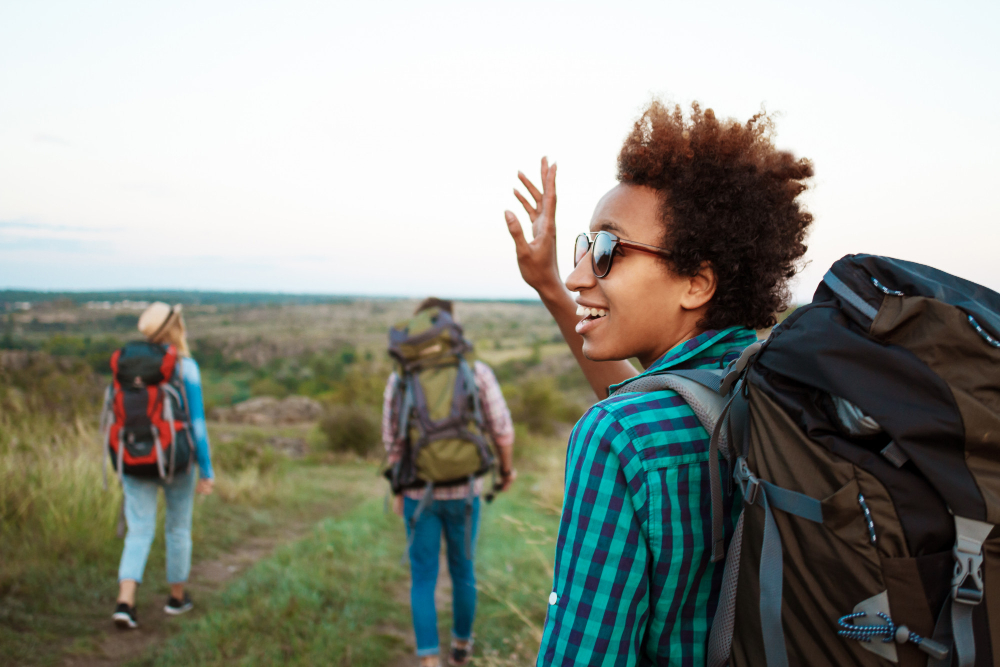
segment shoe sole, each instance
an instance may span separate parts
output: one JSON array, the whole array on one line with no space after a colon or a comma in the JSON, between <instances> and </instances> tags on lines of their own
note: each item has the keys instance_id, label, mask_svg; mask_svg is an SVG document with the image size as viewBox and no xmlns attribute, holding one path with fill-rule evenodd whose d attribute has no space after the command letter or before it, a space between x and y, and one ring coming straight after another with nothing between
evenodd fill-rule
<instances>
[{"instance_id":1,"label":"shoe sole","mask_svg":"<svg viewBox=\"0 0 1000 667\"><path fill-rule=\"evenodd\" d=\"M466 665L470 665L472 663L471 646L469 650L464 659L460 660L456 660L451 654L448 658L448 663L449 667L462 667Z\"/></svg>"},{"instance_id":2,"label":"shoe sole","mask_svg":"<svg viewBox=\"0 0 1000 667\"><path fill-rule=\"evenodd\" d=\"M116 626L120 629L136 629L138 625L128 614L120 612L113 614L113 620Z\"/></svg>"},{"instance_id":3,"label":"shoe sole","mask_svg":"<svg viewBox=\"0 0 1000 667\"><path fill-rule=\"evenodd\" d=\"M180 615L185 613L189 611L193 608L193 604L188 604L181 607L172 607L168 605L164 607L164 612L170 615Z\"/></svg>"}]
</instances>

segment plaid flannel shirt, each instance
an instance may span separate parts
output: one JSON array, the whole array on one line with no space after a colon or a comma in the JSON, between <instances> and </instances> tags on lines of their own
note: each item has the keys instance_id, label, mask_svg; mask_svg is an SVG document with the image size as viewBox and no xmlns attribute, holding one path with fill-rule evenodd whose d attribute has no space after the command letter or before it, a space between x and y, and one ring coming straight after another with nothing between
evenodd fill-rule
<instances>
[{"instance_id":1,"label":"plaid flannel shirt","mask_svg":"<svg viewBox=\"0 0 1000 667\"><path fill-rule=\"evenodd\" d=\"M487 433L497 447L508 448L513 446L514 438L514 431L512 419L498 382L489 366L482 362L476 360L473 365L474 378L478 390L482 413ZM390 462L398 461L402 453L396 439L399 417L398 412L394 407L394 400L398 376L394 371L389 377L385 388L382 416L382 439ZM465 499L468 494L468 483L457 486L434 488L434 499L439 500ZM412 489L403 492L408 497L420 499L423 493L423 489ZM481 495L483 487L483 478L478 478L475 483L473 491L476 496Z\"/></svg>"},{"instance_id":2,"label":"plaid flannel shirt","mask_svg":"<svg viewBox=\"0 0 1000 667\"><path fill-rule=\"evenodd\" d=\"M667 665L705 665L709 629L716 610L724 563L711 563L711 507L708 465L722 465L722 480L728 477L725 461L708 461L709 436L685 401L671 390L625 394L600 401L581 418L570 436L565 474L565 497L557 542L554 579L537 665L553 665ZM673 348L644 372L644 376L670 369L716 367L737 357L739 350L757 340L753 330L732 328L720 331L708 331ZM738 490L725 501L727 540L731 538L740 506Z\"/></svg>"}]
</instances>

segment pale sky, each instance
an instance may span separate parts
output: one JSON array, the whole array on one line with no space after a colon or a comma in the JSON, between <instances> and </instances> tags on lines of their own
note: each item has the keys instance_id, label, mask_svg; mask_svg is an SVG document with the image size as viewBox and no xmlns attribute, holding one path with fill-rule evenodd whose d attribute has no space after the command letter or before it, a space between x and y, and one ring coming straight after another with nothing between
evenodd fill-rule
<instances>
[{"instance_id":1,"label":"pale sky","mask_svg":"<svg viewBox=\"0 0 1000 667\"><path fill-rule=\"evenodd\" d=\"M632 123L654 94L686 105L692 100L744 121L762 106L777 114L777 145L814 161L817 175L806 201L816 218L796 296L805 301L830 263L848 252L878 253L929 264L1000 290L1000 159L1000 38L1000 2L502 2L54 2L0 1L0 287L47 289L168 288L460 297L525 297L533 294L519 278L502 211L518 205L512 194L518 168L535 177L543 153L559 164L560 269L569 273L572 238L586 227L598 198L614 184L616 154Z\"/></svg>"}]
</instances>

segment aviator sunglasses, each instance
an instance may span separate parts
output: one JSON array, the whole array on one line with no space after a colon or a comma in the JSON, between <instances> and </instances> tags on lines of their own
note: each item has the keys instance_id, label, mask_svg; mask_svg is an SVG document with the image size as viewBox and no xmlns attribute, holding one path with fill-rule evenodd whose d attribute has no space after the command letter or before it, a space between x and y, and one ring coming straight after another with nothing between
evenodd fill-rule
<instances>
[{"instance_id":1,"label":"aviator sunglasses","mask_svg":"<svg viewBox=\"0 0 1000 667\"><path fill-rule=\"evenodd\" d=\"M622 239L607 231L581 233L576 239L574 262L574 269L593 247L592 260L592 268L596 278L605 278L611 269L613 259L619 246L658 255L664 257L670 257L671 253L667 249Z\"/></svg>"}]
</instances>

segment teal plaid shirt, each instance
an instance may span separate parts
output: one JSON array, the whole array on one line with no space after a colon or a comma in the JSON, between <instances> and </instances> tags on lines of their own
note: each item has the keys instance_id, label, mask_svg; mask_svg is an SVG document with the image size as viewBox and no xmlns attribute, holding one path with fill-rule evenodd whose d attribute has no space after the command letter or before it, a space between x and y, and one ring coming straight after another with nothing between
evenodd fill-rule
<instances>
[{"instance_id":1,"label":"teal plaid shirt","mask_svg":"<svg viewBox=\"0 0 1000 667\"><path fill-rule=\"evenodd\" d=\"M685 401L671 390L625 394L598 402L577 422L569 441L565 477L565 497L556 549L554 581L537 664L562 666L705 665L709 627L716 611L724 563L711 563L711 504L709 488L709 436ZM642 374L651 375L668 369L715 368L737 357L741 349L757 340L754 331L738 327L706 332L671 349ZM726 498L726 540L731 537L740 506L731 495ZM725 461L721 461L723 480L729 476Z\"/></svg>"}]
</instances>

